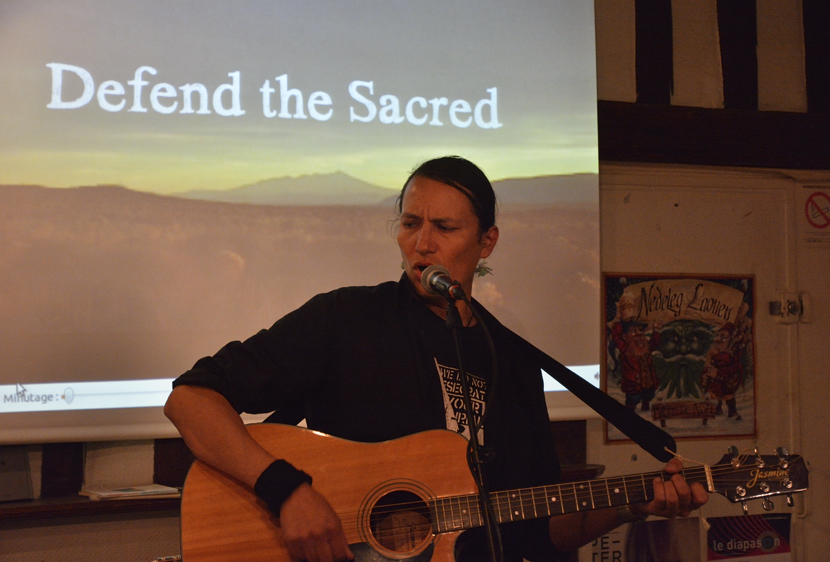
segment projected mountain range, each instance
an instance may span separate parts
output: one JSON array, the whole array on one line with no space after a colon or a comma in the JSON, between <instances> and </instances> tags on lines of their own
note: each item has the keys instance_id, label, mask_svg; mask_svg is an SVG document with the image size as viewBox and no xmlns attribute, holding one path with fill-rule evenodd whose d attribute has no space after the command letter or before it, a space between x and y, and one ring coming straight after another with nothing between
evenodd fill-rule
<instances>
[{"instance_id":1,"label":"projected mountain range","mask_svg":"<svg viewBox=\"0 0 830 562\"><path fill-rule=\"evenodd\" d=\"M265 180L253 184L221 191L209 190L194 190L175 194L178 198L239 203L278 205L369 205L382 204L397 197L398 190L383 188L351 177L341 172L331 174L299 176L295 178L277 178ZM597 182L599 177L595 174L576 174L510 179L492 182L501 204L537 205L579 203L596 203L598 199Z\"/></svg>"},{"instance_id":2,"label":"projected mountain range","mask_svg":"<svg viewBox=\"0 0 830 562\"><path fill-rule=\"evenodd\" d=\"M331 174L319 175L306 175L293 178L277 178L265 180L253 184L221 191L207 190L194 190L175 194L181 198L239 203L279 205L374 205L382 202L395 194L394 190L379 187L351 177L341 172Z\"/></svg>"}]
</instances>

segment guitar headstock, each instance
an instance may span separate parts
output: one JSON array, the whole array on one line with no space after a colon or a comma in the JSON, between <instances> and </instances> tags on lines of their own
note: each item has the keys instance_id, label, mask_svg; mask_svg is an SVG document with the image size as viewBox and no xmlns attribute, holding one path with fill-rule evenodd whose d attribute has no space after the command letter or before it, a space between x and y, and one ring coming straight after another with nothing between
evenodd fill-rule
<instances>
[{"instance_id":1,"label":"guitar headstock","mask_svg":"<svg viewBox=\"0 0 830 562\"><path fill-rule=\"evenodd\" d=\"M799 455L789 455L785 449L777 449L774 455L760 455L757 450L751 454L739 454L733 446L728 454L724 455L717 464L711 467L712 480L715 492L720 493L733 502L742 502L746 513L745 502L752 499L764 498L764 508L770 511L773 507L768 498L772 496L786 494L788 498L788 505L792 505L791 494L805 491L808 487L808 471L804 459Z\"/></svg>"}]
</instances>

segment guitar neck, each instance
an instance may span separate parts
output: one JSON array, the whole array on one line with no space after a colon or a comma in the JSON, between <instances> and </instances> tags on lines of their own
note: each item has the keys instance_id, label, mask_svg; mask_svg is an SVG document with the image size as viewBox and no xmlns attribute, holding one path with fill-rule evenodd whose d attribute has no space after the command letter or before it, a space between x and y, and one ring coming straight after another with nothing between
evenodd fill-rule
<instances>
[{"instance_id":1,"label":"guitar neck","mask_svg":"<svg viewBox=\"0 0 830 562\"><path fill-rule=\"evenodd\" d=\"M666 479L669 475L663 471L611 478L494 492L490 496L497 522L502 523L581 512L650 501L653 497L653 480L657 478ZM436 498L430 505L435 523L437 533L469 529L484 525L478 494ZM681 472L690 484L698 482L708 489L706 468L689 468Z\"/></svg>"}]
</instances>

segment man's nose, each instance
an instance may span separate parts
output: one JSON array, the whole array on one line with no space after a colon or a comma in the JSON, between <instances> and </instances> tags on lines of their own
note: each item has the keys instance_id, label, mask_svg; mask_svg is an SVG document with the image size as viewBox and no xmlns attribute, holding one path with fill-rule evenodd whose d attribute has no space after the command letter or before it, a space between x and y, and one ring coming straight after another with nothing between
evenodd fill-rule
<instances>
[{"instance_id":1,"label":"man's nose","mask_svg":"<svg viewBox=\"0 0 830 562\"><path fill-rule=\"evenodd\" d=\"M415 249L419 254L427 254L435 251L435 243L433 230L429 225L422 227L419 231Z\"/></svg>"}]
</instances>

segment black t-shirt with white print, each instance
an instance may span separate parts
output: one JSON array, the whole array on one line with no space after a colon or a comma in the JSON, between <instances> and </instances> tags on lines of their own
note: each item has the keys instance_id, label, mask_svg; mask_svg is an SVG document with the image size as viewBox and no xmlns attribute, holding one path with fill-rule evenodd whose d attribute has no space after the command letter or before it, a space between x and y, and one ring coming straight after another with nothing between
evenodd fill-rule
<instances>
[{"instance_id":1,"label":"black t-shirt with white print","mask_svg":"<svg viewBox=\"0 0 830 562\"><path fill-rule=\"evenodd\" d=\"M462 434L465 438L470 439L470 426L464 404L462 380L459 374L458 352L450 329L436 324L433 318L424 318L424 322L419 325L418 337L423 347L425 356L432 359L431 369L441 381L444 409L447 429ZM493 362L486 340L484 331L480 325L458 329L458 334L462 357L467 375L475 423L478 427L485 412L488 389L492 380ZM479 443L484 444L484 428L480 428L478 436ZM446 322L436 317L442 325Z\"/></svg>"}]
</instances>

